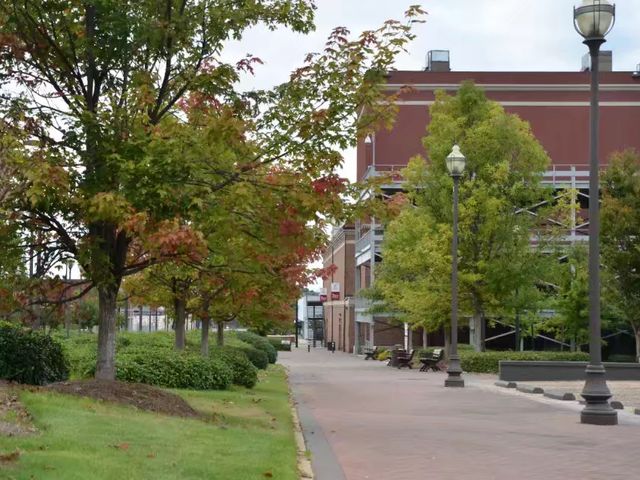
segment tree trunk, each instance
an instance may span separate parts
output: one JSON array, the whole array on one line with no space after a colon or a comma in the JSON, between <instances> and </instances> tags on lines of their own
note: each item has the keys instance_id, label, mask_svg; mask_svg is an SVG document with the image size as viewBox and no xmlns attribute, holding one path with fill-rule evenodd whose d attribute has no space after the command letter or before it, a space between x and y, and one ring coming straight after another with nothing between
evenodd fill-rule
<instances>
[{"instance_id":1,"label":"tree trunk","mask_svg":"<svg viewBox=\"0 0 640 480\"><path fill-rule=\"evenodd\" d=\"M224 346L224 322L222 321L218 321L217 324L217 345L220 347Z\"/></svg>"},{"instance_id":2,"label":"tree trunk","mask_svg":"<svg viewBox=\"0 0 640 480\"><path fill-rule=\"evenodd\" d=\"M208 313L201 318L201 353L203 357L209 357L209 337L210 319Z\"/></svg>"},{"instance_id":3,"label":"tree trunk","mask_svg":"<svg viewBox=\"0 0 640 480\"><path fill-rule=\"evenodd\" d=\"M481 319L480 315L478 311L474 311L474 313L471 318L469 326L470 328L470 342L476 352L481 351L480 344L480 323Z\"/></svg>"},{"instance_id":4,"label":"tree trunk","mask_svg":"<svg viewBox=\"0 0 640 480\"><path fill-rule=\"evenodd\" d=\"M636 352L636 361L640 363L640 327L636 329L635 328L634 334L635 332Z\"/></svg>"},{"instance_id":5,"label":"tree trunk","mask_svg":"<svg viewBox=\"0 0 640 480\"><path fill-rule=\"evenodd\" d=\"M175 350L183 350L185 347L185 330L186 308L186 302L182 299L176 298L174 299L175 319Z\"/></svg>"},{"instance_id":6,"label":"tree trunk","mask_svg":"<svg viewBox=\"0 0 640 480\"><path fill-rule=\"evenodd\" d=\"M449 326L445 326L444 328L443 326L444 334L444 340L445 346L444 344L445 358L444 356L445 362L448 362L450 356L451 336L451 331Z\"/></svg>"},{"instance_id":7,"label":"tree trunk","mask_svg":"<svg viewBox=\"0 0 640 480\"><path fill-rule=\"evenodd\" d=\"M422 340L424 350L425 349L428 347L428 335L426 330L427 329L423 327Z\"/></svg>"},{"instance_id":8,"label":"tree trunk","mask_svg":"<svg viewBox=\"0 0 640 480\"><path fill-rule=\"evenodd\" d=\"M99 315L98 324L99 328L98 337L98 346L95 378L103 380L115 380L115 351L116 329L116 302L118 289L118 285L107 285L98 288L99 302Z\"/></svg>"},{"instance_id":9,"label":"tree trunk","mask_svg":"<svg viewBox=\"0 0 640 480\"><path fill-rule=\"evenodd\" d=\"M66 338L70 338L71 320L71 316L70 305L65 303L64 308L64 319L66 334Z\"/></svg>"}]
</instances>

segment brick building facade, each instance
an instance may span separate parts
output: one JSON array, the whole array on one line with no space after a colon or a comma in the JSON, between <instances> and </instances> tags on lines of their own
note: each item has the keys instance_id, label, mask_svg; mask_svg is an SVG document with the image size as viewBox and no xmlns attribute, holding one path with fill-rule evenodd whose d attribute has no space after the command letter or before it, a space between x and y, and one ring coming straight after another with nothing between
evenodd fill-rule
<instances>
[{"instance_id":1,"label":"brick building facade","mask_svg":"<svg viewBox=\"0 0 640 480\"><path fill-rule=\"evenodd\" d=\"M530 123L533 133L549 154L552 164L544 176L544 183L555 189L572 188L578 190L583 213L588 207L589 195L588 186L590 74L587 70L572 72L453 72L449 69L448 52L440 52L439 61L423 71L391 71L387 78L386 91L395 93L406 86L412 87L397 99L398 113L393 129L379 131L375 134L359 141L357 149L357 178L363 180L383 173L398 172L407 165L409 159L416 155L426 156L421 140L426 134L426 128L429 122L429 106L435 101L435 91L442 90L454 95L461 82L470 80L483 89L489 99L499 102L507 112L516 114ZM605 168L612 153L629 148L640 150L640 75L631 71L611 72L611 62L605 62L601 78L601 122L599 155L601 164ZM393 326L392 315L373 315L369 313L369 301L358 296L358 291L371 285L375 280L375 264L382 259L381 244L384 233L382 225L373 218L356 223L354 231L354 273L355 315L354 334L358 345L390 345L403 343L405 333L401 327ZM571 225L569 235L572 241L585 241L588 237L588 222L581 225ZM386 194L390 195L402 189L402 181L395 181L384 188ZM337 264L339 269L351 269L351 259L347 259L348 265ZM418 343L420 335L414 334L414 343Z\"/></svg>"},{"instance_id":2,"label":"brick building facade","mask_svg":"<svg viewBox=\"0 0 640 480\"><path fill-rule=\"evenodd\" d=\"M355 229L353 225L345 225L333 230L330 243L325 252L323 262L325 266L335 265L335 270L330 277L324 281L323 287L328 299L324 302L325 330L325 341L330 342L335 342L337 350L353 353L354 344L355 318L354 314L355 274Z\"/></svg>"}]
</instances>

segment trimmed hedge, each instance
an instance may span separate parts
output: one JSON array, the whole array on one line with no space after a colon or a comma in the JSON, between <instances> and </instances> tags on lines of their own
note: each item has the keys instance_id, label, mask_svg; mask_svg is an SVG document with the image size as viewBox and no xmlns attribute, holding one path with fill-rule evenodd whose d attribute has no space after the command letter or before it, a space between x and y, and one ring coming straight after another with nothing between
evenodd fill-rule
<instances>
[{"instance_id":1,"label":"trimmed hedge","mask_svg":"<svg viewBox=\"0 0 640 480\"><path fill-rule=\"evenodd\" d=\"M612 354L614 355L610 355L606 361L609 362L634 363L637 363L638 361L635 355L623 354Z\"/></svg>"},{"instance_id":2,"label":"trimmed hedge","mask_svg":"<svg viewBox=\"0 0 640 480\"><path fill-rule=\"evenodd\" d=\"M233 368L221 359L207 359L201 356L177 352L162 351L163 352L140 352L119 355L116 364L116 378L123 381L146 384L169 388L177 388L201 390L225 390L231 385L234 378Z\"/></svg>"},{"instance_id":3,"label":"trimmed hedge","mask_svg":"<svg viewBox=\"0 0 640 480\"><path fill-rule=\"evenodd\" d=\"M97 345L86 345L76 346L65 344L64 345L65 354L68 360L70 368L70 373L72 378L77 379L93 377L95 374L97 355Z\"/></svg>"},{"instance_id":4,"label":"trimmed hedge","mask_svg":"<svg viewBox=\"0 0 640 480\"><path fill-rule=\"evenodd\" d=\"M237 332L237 338L244 342L249 344L260 350L264 350L268 355L269 363L275 364L277 360L277 351L275 347L271 344L267 338L258 335L250 332Z\"/></svg>"},{"instance_id":5,"label":"trimmed hedge","mask_svg":"<svg viewBox=\"0 0 640 480\"><path fill-rule=\"evenodd\" d=\"M589 361L589 353L579 352L537 351L525 351L521 352L507 351L495 351L477 352L473 351L468 348L459 349L459 354L462 368L464 372L483 373L499 373L499 361L503 360L522 361ZM420 350L416 356L418 358L428 352L432 352L436 348L444 348L442 347L427 348L429 349Z\"/></svg>"},{"instance_id":6,"label":"trimmed hedge","mask_svg":"<svg viewBox=\"0 0 640 480\"><path fill-rule=\"evenodd\" d=\"M268 338L268 341L273 345L277 352L278 351L291 351L293 345L289 342L283 343L281 339L275 338Z\"/></svg>"},{"instance_id":7,"label":"trimmed hedge","mask_svg":"<svg viewBox=\"0 0 640 480\"><path fill-rule=\"evenodd\" d=\"M252 346L247 346L245 347L238 347L248 358L251 363L258 369L266 370L269 364L269 358L266 352L258 349Z\"/></svg>"},{"instance_id":8,"label":"trimmed hedge","mask_svg":"<svg viewBox=\"0 0 640 480\"><path fill-rule=\"evenodd\" d=\"M66 380L69 374L69 367L61 344L43 333L24 328L20 326L0 321L0 378L21 383L36 385L43 385L54 382Z\"/></svg>"},{"instance_id":9,"label":"trimmed hedge","mask_svg":"<svg viewBox=\"0 0 640 480\"><path fill-rule=\"evenodd\" d=\"M257 368L253 365L244 351L235 347L225 346L223 347L216 347L210 351L210 356L214 358L220 358L226 362L231 368L233 373L233 384L243 386L249 388L253 388L256 384L258 379Z\"/></svg>"},{"instance_id":10,"label":"trimmed hedge","mask_svg":"<svg viewBox=\"0 0 640 480\"><path fill-rule=\"evenodd\" d=\"M117 335L116 356L116 377L120 380L144 383L172 388L211 389L225 388L226 380L219 381L217 372L212 380L203 379L204 373L183 375L184 363L195 362L196 368L202 369L201 361L222 364L230 374L231 383L249 388L253 387L257 382L257 368L266 368L268 361L266 353L242 342L237 342L243 347L211 347L208 360L201 357L199 344L188 341L184 352L176 352L173 347L174 341L173 334L166 332L142 333L128 333L124 332ZM95 374L97 339L94 334L80 334L64 341L66 355L71 366L72 375L77 378L88 378ZM173 377L182 375L187 379L178 387L178 381ZM158 367L158 373L149 372L160 363L162 359L166 359L165 364ZM174 372L166 371L175 368ZM211 387L203 387L209 383Z\"/></svg>"}]
</instances>

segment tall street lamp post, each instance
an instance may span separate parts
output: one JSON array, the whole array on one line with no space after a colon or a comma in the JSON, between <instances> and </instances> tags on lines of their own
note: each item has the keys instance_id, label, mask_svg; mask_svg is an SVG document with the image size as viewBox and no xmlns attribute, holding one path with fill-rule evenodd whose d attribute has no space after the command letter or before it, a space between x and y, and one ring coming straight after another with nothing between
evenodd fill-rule
<instances>
[{"instance_id":1,"label":"tall street lamp post","mask_svg":"<svg viewBox=\"0 0 640 480\"><path fill-rule=\"evenodd\" d=\"M599 164L598 157L599 135L599 54L601 45L606 42L605 37L613 27L615 16L615 6L605 0L583 0L582 5L574 8L574 27L584 39L583 43L588 46L591 60L590 155L589 214L589 304L590 330L590 362L587 367L585 385L581 394L587 403L581 414L581 422L586 424L607 425L614 425L618 423L617 413L609 404L611 393L607 386L605 372L601 357L600 283L600 253L599 240L600 226L599 203Z\"/></svg>"},{"instance_id":2,"label":"tall street lamp post","mask_svg":"<svg viewBox=\"0 0 640 480\"><path fill-rule=\"evenodd\" d=\"M453 194L453 229L452 252L451 302L451 348L448 368L447 372L448 376L445 382L445 387L464 387L464 379L461 377L462 371L457 349L458 337L458 296L457 273L458 228L458 195L459 181L465 168L466 158L461 152L458 145L454 145L452 151L446 159L446 164L454 183Z\"/></svg>"},{"instance_id":3,"label":"tall street lamp post","mask_svg":"<svg viewBox=\"0 0 640 480\"><path fill-rule=\"evenodd\" d=\"M298 313L299 315L298 308L298 301L296 298L295 309L295 319L294 323L295 333L295 347L297 348L299 347L298 334Z\"/></svg>"}]
</instances>

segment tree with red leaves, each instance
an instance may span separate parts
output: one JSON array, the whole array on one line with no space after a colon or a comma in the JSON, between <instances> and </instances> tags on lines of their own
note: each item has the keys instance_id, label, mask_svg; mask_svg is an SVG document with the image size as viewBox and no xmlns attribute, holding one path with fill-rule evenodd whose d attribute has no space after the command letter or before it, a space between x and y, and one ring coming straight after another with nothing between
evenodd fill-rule
<instances>
[{"instance_id":1,"label":"tree with red leaves","mask_svg":"<svg viewBox=\"0 0 640 480\"><path fill-rule=\"evenodd\" d=\"M407 24L392 21L351 41L345 28L334 30L323 53L310 55L286 83L268 91L242 93L234 90L241 71L251 70L258 60L249 58L229 65L218 61L229 38L240 39L246 29L260 22L271 28L285 26L303 34L313 28L313 0L256 0L230 10L226 2L197 2L181 0L122 2L113 1L30 0L0 3L0 66L13 85L0 98L4 121L13 131L0 130L3 143L9 134L21 144L21 158L2 159L12 171L11 192L1 209L30 241L27 248L47 253L53 266L70 256L82 267L89 287L97 288L99 301L99 327L96 378L113 379L115 375L116 298L123 278L165 261L198 262L201 235L191 217L231 186L254 182L256 171L268 176L267 166L288 171L307 184L329 175L343 161L339 151L353 144L358 136L380 123L389 122L393 112L392 102L383 102L382 82L396 55L412 37L411 26L423 13L415 6L407 13Z\"/></svg>"}]
</instances>

